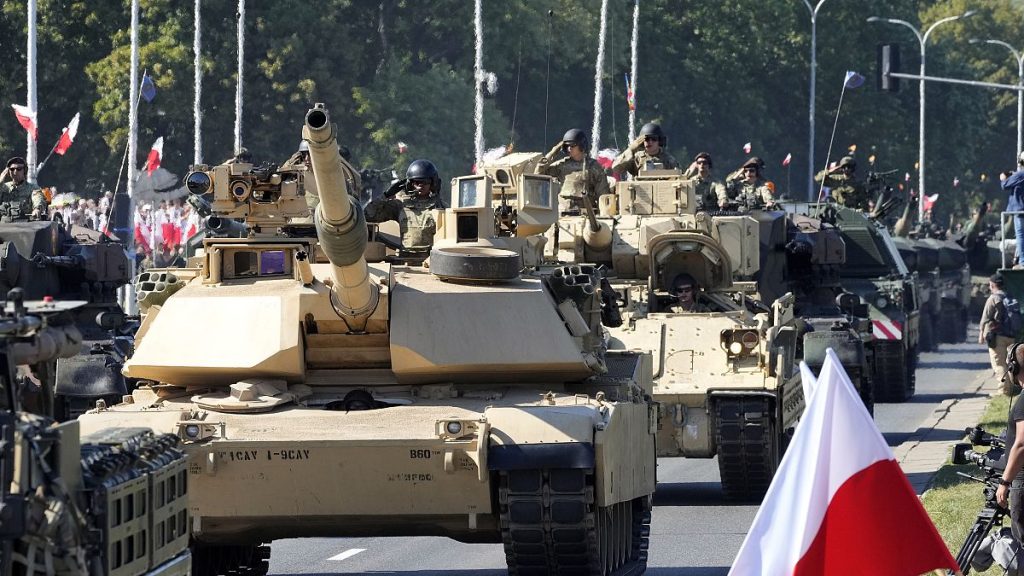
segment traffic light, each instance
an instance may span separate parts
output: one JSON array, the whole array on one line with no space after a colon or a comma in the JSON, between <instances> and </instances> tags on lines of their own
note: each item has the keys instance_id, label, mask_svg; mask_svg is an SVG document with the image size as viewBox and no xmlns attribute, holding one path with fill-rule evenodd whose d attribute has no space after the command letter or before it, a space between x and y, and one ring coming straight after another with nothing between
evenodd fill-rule
<instances>
[{"instance_id":1,"label":"traffic light","mask_svg":"<svg viewBox=\"0 0 1024 576\"><path fill-rule=\"evenodd\" d=\"M876 77L878 90L893 92L899 92L899 78L891 76L891 73L900 73L900 57L898 44L883 44L878 46L877 55L877 73Z\"/></svg>"}]
</instances>

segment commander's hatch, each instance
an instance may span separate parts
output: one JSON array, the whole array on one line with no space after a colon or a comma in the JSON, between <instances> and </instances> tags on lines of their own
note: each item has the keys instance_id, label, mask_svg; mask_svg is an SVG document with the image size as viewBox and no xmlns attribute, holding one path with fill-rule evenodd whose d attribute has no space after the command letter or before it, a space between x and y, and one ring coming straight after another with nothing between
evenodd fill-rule
<instances>
[{"instance_id":1,"label":"commander's hatch","mask_svg":"<svg viewBox=\"0 0 1024 576\"><path fill-rule=\"evenodd\" d=\"M709 236L694 232L676 231L658 235L648 241L647 250L650 260L650 289L655 292L667 293L670 288L669 284L675 276L681 273L687 273L693 276L703 290L710 292L732 289L732 264L727 253L719 243Z\"/></svg>"}]
</instances>

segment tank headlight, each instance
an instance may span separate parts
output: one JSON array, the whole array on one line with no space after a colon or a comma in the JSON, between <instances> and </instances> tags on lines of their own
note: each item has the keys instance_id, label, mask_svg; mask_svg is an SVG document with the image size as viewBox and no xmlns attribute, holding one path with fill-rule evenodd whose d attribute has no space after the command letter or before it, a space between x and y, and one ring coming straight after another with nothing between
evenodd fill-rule
<instances>
[{"instance_id":1,"label":"tank headlight","mask_svg":"<svg viewBox=\"0 0 1024 576\"><path fill-rule=\"evenodd\" d=\"M739 342L732 342L729 347L729 351L734 355L739 355L743 350L743 344Z\"/></svg>"},{"instance_id":2,"label":"tank headlight","mask_svg":"<svg viewBox=\"0 0 1024 576\"><path fill-rule=\"evenodd\" d=\"M446 425L446 429L447 433L453 436L458 436L462 434L463 430L463 424L458 421L449 421Z\"/></svg>"},{"instance_id":3,"label":"tank headlight","mask_svg":"<svg viewBox=\"0 0 1024 576\"><path fill-rule=\"evenodd\" d=\"M201 429L199 425L195 424L190 424L185 426L184 430L184 434L187 439L193 440L198 439L201 433Z\"/></svg>"},{"instance_id":4,"label":"tank headlight","mask_svg":"<svg viewBox=\"0 0 1024 576\"><path fill-rule=\"evenodd\" d=\"M878 296L875 301L875 306L880 309L882 309L888 306L889 302L887 298L883 296Z\"/></svg>"},{"instance_id":5,"label":"tank headlight","mask_svg":"<svg viewBox=\"0 0 1024 576\"><path fill-rule=\"evenodd\" d=\"M746 331L741 337L741 342L743 346L747 349L752 349L757 346L759 340L758 333L751 331Z\"/></svg>"},{"instance_id":6,"label":"tank headlight","mask_svg":"<svg viewBox=\"0 0 1024 576\"><path fill-rule=\"evenodd\" d=\"M186 176L185 181L186 187L191 194L200 195L207 194L210 190L212 185L212 181L208 173L195 171L197 172L191 172Z\"/></svg>"}]
</instances>

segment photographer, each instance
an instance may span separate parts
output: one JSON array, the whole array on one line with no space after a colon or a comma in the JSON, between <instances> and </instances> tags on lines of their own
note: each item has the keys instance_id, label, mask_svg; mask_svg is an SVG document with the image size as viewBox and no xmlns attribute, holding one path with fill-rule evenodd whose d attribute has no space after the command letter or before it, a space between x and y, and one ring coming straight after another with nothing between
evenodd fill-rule
<instances>
[{"instance_id":1,"label":"photographer","mask_svg":"<svg viewBox=\"0 0 1024 576\"><path fill-rule=\"evenodd\" d=\"M1001 176L1001 186L1004 191L1008 192L1007 211L1024 211L1024 150L1018 156L1018 166L1016 172L1006 177ZM1022 252L1024 248L1024 215L1015 215L1013 219L1016 239L1016 257L1015 264L1020 265L1024 259ZM1003 225L1002 219L999 225Z\"/></svg>"},{"instance_id":2,"label":"photographer","mask_svg":"<svg viewBox=\"0 0 1024 576\"><path fill-rule=\"evenodd\" d=\"M1013 405L1008 419L1006 435L1006 464L996 494L996 500L999 505L1009 507L1012 533L1015 540L1020 543L1024 534L1024 510L1022 510L1022 497L1021 488L1024 483L1024 413L1024 395L1019 395ZM1024 378L1024 344L1018 343L1011 347L1005 360L1007 367L1005 377L1019 394Z\"/></svg>"}]
</instances>

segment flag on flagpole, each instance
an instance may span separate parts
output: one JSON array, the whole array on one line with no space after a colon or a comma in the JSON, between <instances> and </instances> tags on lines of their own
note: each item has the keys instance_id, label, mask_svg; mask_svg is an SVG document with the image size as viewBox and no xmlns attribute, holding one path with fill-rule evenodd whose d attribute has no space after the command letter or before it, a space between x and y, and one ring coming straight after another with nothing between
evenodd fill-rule
<instances>
[{"instance_id":1,"label":"flag on flagpole","mask_svg":"<svg viewBox=\"0 0 1024 576\"><path fill-rule=\"evenodd\" d=\"M396 145L397 153L402 154L406 153L408 149L408 145L404 142L403 141L399 141Z\"/></svg>"},{"instance_id":2,"label":"flag on flagpole","mask_svg":"<svg viewBox=\"0 0 1024 576\"><path fill-rule=\"evenodd\" d=\"M744 153L750 154L751 150L752 150L752 146L751 142L746 142L743 147Z\"/></svg>"},{"instance_id":3,"label":"flag on flagpole","mask_svg":"<svg viewBox=\"0 0 1024 576\"><path fill-rule=\"evenodd\" d=\"M730 575L797 575L885 574L889 576L914 576L938 569L959 569L833 351L829 348L816 384L809 384L811 399L786 453L730 571Z\"/></svg>"},{"instance_id":4,"label":"flag on flagpole","mask_svg":"<svg viewBox=\"0 0 1024 576\"><path fill-rule=\"evenodd\" d=\"M926 195L923 199L922 206L923 204L923 211L929 212L940 195L937 193L930 196Z\"/></svg>"},{"instance_id":5,"label":"flag on flagpole","mask_svg":"<svg viewBox=\"0 0 1024 576\"><path fill-rule=\"evenodd\" d=\"M784 158L782 162L782 166L788 166L791 162L792 158L792 154L791 153L787 153L786 157Z\"/></svg>"},{"instance_id":6,"label":"flag on flagpole","mask_svg":"<svg viewBox=\"0 0 1024 576\"><path fill-rule=\"evenodd\" d=\"M850 89L854 89L860 87L864 83L865 79L863 76L854 71L847 71L844 82L844 88Z\"/></svg>"},{"instance_id":7,"label":"flag on flagpole","mask_svg":"<svg viewBox=\"0 0 1024 576\"><path fill-rule=\"evenodd\" d=\"M152 102L156 95L156 88L151 76L145 73L144 74L140 88L140 95L148 102Z\"/></svg>"},{"instance_id":8,"label":"flag on flagpole","mask_svg":"<svg viewBox=\"0 0 1024 576\"><path fill-rule=\"evenodd\" d=\"M12 104L18 123L31 135L34 141L38 140L38 135L37 116L36 112L32 111L26 106Z\"/></svg>"},{"instance_id":9,"label":"flag on flagpole","mask_svg":"<svg viewBox=\"0 0 1024 576\"><path fill-rule=\"evenodd\" d=\"M64 155L71 145L75 137L76 137L80 118L80 113L76 113L63 132L54 150L55 153L59 155Z\"/></svg>"},{"instance_id":10,"label":"flag on flagpole","mask_svg":"<svg viewBox=\"0 0 1024 576\"><path fill-rule=\"evenodd\" d=\"M610 170L615 159L619 154L619 149L606 148L599 151L596 158L598 164L607 170Z\"/></svg>"},{"instance_id":11,"label":"flag on flagpole","mask_svg":"<svg viewBox=\"0 0 1024 576\"><path fill-rule=\"evenodd\" d=\"M953 186L958 188L960 181L958 177L954 177L953 182Z\"/></svg>"},{"instance_id":12,"label":"flag on flagpole","mask_svg":"<svg viewBox=\"0 0 1024 576\"><path fill-rule=\"evenodd\" d=\"M636 108L635 103L635 97L628 73L625 73L625 79L626 89L628 109L631 111L635 111Z\"/></svg>"},{"instance_id":13,"label":"flag on flagpole","mask_svg":"<svg viewBox=\"0 0 1024 576\"><path fill-rule=\"evenodd\" d=\"M158 137L151 149L147 158L146 169L148 175L152 176L153 172L160 167L162 158L163 144L163 137Z\"/></svg>"}]
</instances>

